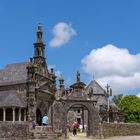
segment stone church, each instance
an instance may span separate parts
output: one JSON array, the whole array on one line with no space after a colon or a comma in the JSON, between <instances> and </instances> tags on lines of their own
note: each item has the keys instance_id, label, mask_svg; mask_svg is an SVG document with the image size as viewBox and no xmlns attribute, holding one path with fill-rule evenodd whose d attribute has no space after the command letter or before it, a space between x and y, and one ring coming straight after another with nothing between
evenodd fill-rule
<instances>
[{"instance_id":1,"label":"stone church","mask_svg":"<svg viewBox=\"0 0 140 140\"><path fill-rule=\"evenodd\" d=\"M97 133L92 131L97 129L98 125L94 125L94 128L91 124L91 122L95 122L95 124L101 121L107 121L110 117L110 121L117 121L115 117L114 118L115 113L111 113L112 119L108 112L108 108L110 110L109 102L108 98L111 93L111 89L107 85L107 90L103 89L94 79L87 85L81 81L80 76L80 72L77 72L76 78L76 82L71 85L65 89L63 76L59 78L59 85L57 89L56 82L56 77L53 67L50 71L48 68L45 56L45 45L42 40L42 34L43 36L42 27L39 23L37 34L37 40L34 44L34 55L29 62L24 62L13 64L7 65L4 69L0 70L0 137L3 138L7 137L10 140L11 137L18 137L18 140L22 137L26 137L24 138L27 139L36 132L32 128L32 120L35 120L37 125L38 129L43 129L38 127L42 125L41 124L42 116L47 113L49 117L49 128L47 128L48 133L51 131L55 132L66 133L67 123L72 123L72 121L76 121L84 126L86 124L88 125L87 136L99 135ZM72 120L69 119L72 118Z\"/></svg>"},{"instance_id":2,"label":"stone church","mask_svg":"<svg viewBox=\"0 0 140 140\"><path fill-rule=\"evenodd\" d=\"M31 119L35 117L37 122L41 125L40 118L38 118L44 114L44 113L48 112L48 110L50 106L53 102L55 98L56 86L56 77L53 71L53 69L49 72L47 67L45 55L44 50L45 52L45 46L42 41L42 29L40 25L38 26L37 37L37 41L34 45L34 54L33 58L30 58L30 62L26 62L14 64L7 65L6 68L0 71L0 108L1 106L0 113L0 121L26 121Z\"/></svg>"}]
</instances>

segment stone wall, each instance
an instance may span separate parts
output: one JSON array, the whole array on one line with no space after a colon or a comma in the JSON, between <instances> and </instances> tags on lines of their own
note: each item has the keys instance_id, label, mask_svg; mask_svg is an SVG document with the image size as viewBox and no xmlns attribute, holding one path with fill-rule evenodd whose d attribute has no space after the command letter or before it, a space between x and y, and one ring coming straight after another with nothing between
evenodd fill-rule
<instances>
[{"instance_id":1,"label":"stone wall","mask_svg":"<svg viewBox=\"0 0 140 140\"><path fill-rule=\"evenodd\" d=\"M27 140L28 138L29 132L28 125L24 123L24 124L19 123L5 122L0 122L0 140Z\"/></svg>"},{"instance_id":2,"label":"stone wall","mask_svg":"<svg viewBox=\"0 0 140 140\"><path fill-rule=\"evenodd\" d=\"M101 131L103 136L103 137L107 138L105 137L118 136L123 136L136 135L140 135L140 124L136 124L120 123L104 123L103 122Z\"/></svg>"},{"instance_id":3,"label":"stone wall","mask_svg":"<svg viewBox=\"0 0 140 140\"><path fill-rule=\"evenodd\" d=\"M51 112L51 124L53 128L53 131L56 132L62 132L63 125L64 125L62 121L63 119L63 113L62 113L64 109L62 103L58 101L55 101L53 104L52 108L50 109L52 109Z\"/></svg>"}]
</instances>

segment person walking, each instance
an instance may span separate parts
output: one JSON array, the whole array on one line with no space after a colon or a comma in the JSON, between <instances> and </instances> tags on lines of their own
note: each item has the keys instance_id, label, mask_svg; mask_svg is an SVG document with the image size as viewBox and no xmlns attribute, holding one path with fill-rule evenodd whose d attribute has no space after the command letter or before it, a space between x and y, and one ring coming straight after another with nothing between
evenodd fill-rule
<instances>
[{"instance_id":1,"label":"person walking","mask_svg":"<svg viewBox=\"0 0 140 140\"><path fill-rule=\"evenodd\" d=\"M73 130L73 134L74 136L77 135L77 122L74 122L72 126Z\"/></svg>"},{"instance_id":2,"label":"person walking","mask_svg":"<svg viewBox=\"0 0 140 140\"><path fill-rule=\"evenodd\" d=\"M47 114L45 114L42 119L42 124L43 126L47 126L48 124L48 118Z\"/></svg>"}]
</instances>

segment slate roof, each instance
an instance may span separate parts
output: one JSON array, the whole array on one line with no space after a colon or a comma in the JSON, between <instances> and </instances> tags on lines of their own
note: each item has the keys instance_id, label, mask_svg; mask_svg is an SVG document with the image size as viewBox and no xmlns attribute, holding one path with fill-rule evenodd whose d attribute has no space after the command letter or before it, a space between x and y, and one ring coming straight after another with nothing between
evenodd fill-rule
<instances>
[{"instance_id":1,"label":"slate roof","mask_svg":"<svg viewBox=\"0 0 140 140\"><path fill-rule=\"evenodd\" d=\"M10 90L6 91L0 91L0 107L26 107L27 105L26 98L20 97L22 96L18 94L16 90Z\"/></svg>"},{"instance_id":2,"label":"slate roof","mask_svg":"<svg viewBox=\"0 0 140 140\"><path fill-rule=\"evenodd\" d=\"M87 93L89 92L90 88L93 88L93 94L97 94L100 95L98 94L103 95L106 93L104 89L94 80L92 80L87 86L85 89Z\"/></svg>"},{"instance_id":3,"label":"slate roof","mask_svg":"<svg viewBox=\"0 0 140 140\"><path fill-rule=\"evenodd\" d=\"M98 106L103 105L107 105L107 98L106 98L102 96L100 96L97 101L97 105L100 105Z\"/></svg>"},{"instance_id":4,"label":"slate roof","mask_svg":"<svg viewBox=\"0 0 140 140\"><path fill-rule=\"evenodd\" d=\"M27 62L23 62L23 63L10 64L5 67L5 69L0 70L0 85L14 84L15 82L16 84L19 83L26 82L27 76L27 71L26 66L27 68L28 64Z\"/></svg>"}]
</instances>

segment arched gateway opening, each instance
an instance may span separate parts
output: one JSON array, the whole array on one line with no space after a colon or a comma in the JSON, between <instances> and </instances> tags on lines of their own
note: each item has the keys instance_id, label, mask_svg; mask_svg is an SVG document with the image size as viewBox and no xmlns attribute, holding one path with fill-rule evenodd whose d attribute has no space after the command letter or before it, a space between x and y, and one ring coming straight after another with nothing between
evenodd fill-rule
<instances>
[{"instance_id":1,"label":"arched gateway opening","mask_svg":"<svg viewBox=\"0 0 140 140\"><path fill-rule=\"evenodd\" d=\"M85 134L85 136L88 136L88 134L90 126L88 126L88 124L90 125L89 121L88 123L89 117L89 111L87 107L81 104L76 104L72 106L71 106L67 113L67 134L70 135L72 134L73 129L72 125L73 127L74 122L77 122L78 125L77 134L81 133L81 132Z\"/></svg>"}]
</instances>

